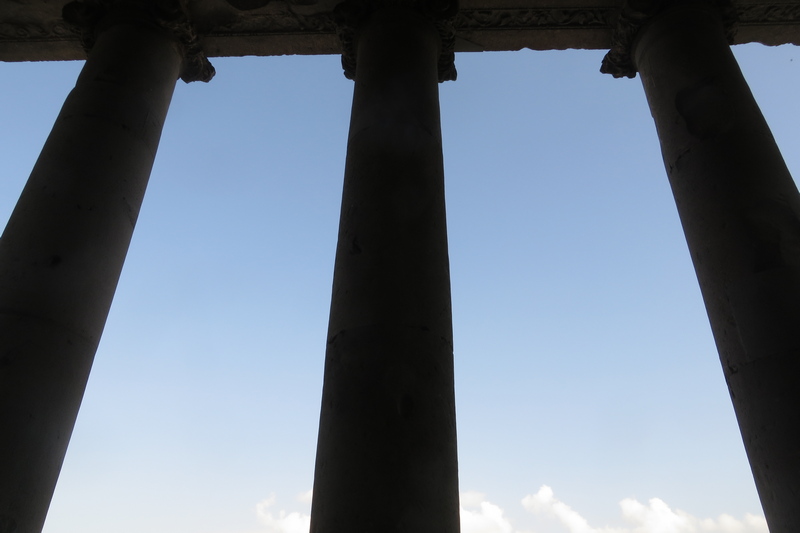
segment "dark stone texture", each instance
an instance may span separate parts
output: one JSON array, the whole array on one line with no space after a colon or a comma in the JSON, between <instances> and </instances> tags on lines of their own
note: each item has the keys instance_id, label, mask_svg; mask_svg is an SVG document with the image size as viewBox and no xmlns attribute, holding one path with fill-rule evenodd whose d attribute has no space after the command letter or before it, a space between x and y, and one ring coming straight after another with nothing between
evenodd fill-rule
<instances>
[{"instance_id":1,"label":"dark stone texture","mask_svg":"<svg viewBox=\"0 0 800 533\"><path fill-rule=\"evenodd\" d=\"M437 68L440 38L434 24L411 10L387 8L374 14L360 33L357 50L359 65L356 74L327 348L311 522L311 533L394 531L412 533L458 533L459 517L451 312Z\"/></svg>"},{"instance_id":2,"label":"dark stone texture","mask_svg":"<svg viewBox=\"0 0 800 533\"><path fill-rule=\"evenodd\" d=\"M440 41L438 65L438 78L440 82L455 81L457 74L455 66L455 32L453 20L458 11L458 0L346 0L338 5L334 11L338 34L342 45L342 64L345 76L349 79L354 79L357 68L357 56L356 51L359 31L374 12L381 10L388 6L393 7L403 6L414 10L433 23L437 30Z\"/></svg>"},{"instance_id":3,"label":"dark stone texture","mask_svg":"<svg viewBox=\"0 0 800 533\"><path fill-rule=\"evenodd\" d=\"M800 324L800 195L731 52L717 11L686 5L665 11L641 30L634 47L634 56L657 128L666 168L690 250L748 456L771 533L795 533L800 530Z\"/></svg>"},{"instance_id":4,"label":"dark stone texture","mask_svg":"<svg viewBox=\"0 0 800 533\"><path fill-rule=\"evenodd\" d=\"M610 74L617 78L623 77L634 78L637 70L632 55L632 47L640 31L652 18L657 16L665 9L670 9L682 4L693 6L704 5L715 10L721 17L729 43L734 43L736 32L737 13L731 0L625 0L613 31L610 50L603 59L600 70L603 73Z\"/></svg>"},{"instance_id":5,"label":"dark stone texture","mask_svg":"<svg viewBox=\"0 0 800 533\"><path fill-rule=\"evenodd\" d=\"M120 23L101 32L73 91L69 94L0 241L0 442L0 532L35 533L41 531L130 240L161 135L162 127L183 59L178 41L161 30Z\"/></svg>"},{"instance_id":6,"label":"dark stone texture","mask_svg":"<svg viewBox=\"0 0 800 533\"><path fill-rule=\"evenodd\" d=\"M454 21L456 51L489 51L530 49L539 50L562 49L609 49L612 43L612 31L618 19L624 0L461 0L460 10ZM200 46L209 57L257 55L336 54L341 52L333 12L340 0L186 0L191 21L197 29ZM0 1L0 61L15 61L83 59L84 55L78 36L73 34L61 18L61 8L70 0L27 0L23 2ZM757 42L772 45L789 43L800 44L800 2L783 0L733 0L739 27L734 43Z\"/></svg>"},{"instance_id":7,"label":"dark stone texture","mask_svg":"<svg viewBox=\"0 0 800 533\"><path fill-rule=\"evenodd\" d=\"M62 16L79 36L83 47L88 53L93 47L98 34L106 27L122 21L164 30L177 39L182 45L184 59L180 78L187 83L194 81L210 81L216 72L200 48L196 32L190 22L184 3L179 0L160 0L156 2L149 0L74 0L63 7Z\"/></svg>"}]
</instances>

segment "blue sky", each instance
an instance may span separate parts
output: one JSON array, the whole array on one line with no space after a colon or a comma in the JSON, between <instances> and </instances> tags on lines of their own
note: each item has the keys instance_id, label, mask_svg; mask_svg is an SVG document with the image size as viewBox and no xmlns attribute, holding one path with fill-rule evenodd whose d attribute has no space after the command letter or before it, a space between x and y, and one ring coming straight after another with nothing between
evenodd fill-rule
<instances>
[{"instance_id":1,"label":"blue sky","mask_svg":"<svg viewBox=\"0 0 800 533\"><path fill-rule=\"evenodd\" d=\"M459 80L440 85L453 298L460 475L465 533L605 533L764 532L747 514L762 515L661 159L657 138L639 80L617 80L598 72L603 51L534 52L458 54ZM149 188L45 528L45 533L297 533L310 506L304 494L311 489L329 301L352 86L342 75L338 56L213 59L218 74L210 84L177 85ZM3 178L0 182L0 217L8 216L81 64L0 64ZM798 175L800 56L795 48L748 45L734 50L791 169Z\"/></svg>"}]
</instances>

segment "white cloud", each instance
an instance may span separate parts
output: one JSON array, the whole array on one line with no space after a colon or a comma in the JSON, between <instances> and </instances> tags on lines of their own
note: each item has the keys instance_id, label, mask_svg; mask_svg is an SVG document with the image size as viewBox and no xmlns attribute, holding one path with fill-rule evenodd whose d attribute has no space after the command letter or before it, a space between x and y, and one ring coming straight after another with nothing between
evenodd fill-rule
<instances>
[{"instance_id":1,"label":"white cloud","mask_svg":"<svg viewBox=\"0 0 800 533\"><path fill-rule=\"evenodd\" d=\"M301 493L296 496L296 500L302 503L309 505L311 505L312 501L313 489L308 490L308 491Z\"/></svg>"},{"instance_id":2,"label":"white cloud","mask_svg":"<svg viewBox=\"0 0 800 533\"><path fill-rule=\"evenodd\" d=\"M508 519L503 516L503 510L498 506L486 501L485 494L473 491L460 494L461 505L460 512L461 533L513 533L513 529L511 524Z\"/></svg>"},{"instance_id":3,"label":"white cloud","mask_svg":"<svg viewBox=\"0 0 800 533\"><path fill-rule=\"evenodd\" d=\"M520 533L513 530L510 523L504 516L501 508L487 501L484 494L476 492L469 492L461 494L461 533ZM269 533L308 533L310 524L310 516L297 512L287 513L282 510L275 515L270 509L276 502L275 494L257 504L256 509L259 520ZM311 503L312 490L296 495L296 500L307 504Z\"/></svg>"},{"instance_id":4,"label":"white cloud","mask_svg":"<svg viewBox=\"0 0 800 533\"><path fill-rule=\"evenodd\" d=\"M547 486L542 486L536 494L524 496L521 503L524 507L535 514L548 514L556 517L567 529L571 533L623 533L622 530L610 528L594 528L589 525L586 519L566 504L555 498L552 489Z\"/></svg>"},{"instance_id":5,"label":"white cloud","mask_svg":"<svg viewBox=\"0 0 800 533\"><path fill-rule=\"evenodd\" d=\"M525 496L521 502L523 507L534 514L555 518L564 532L569 533L769 533L765 518L746 513L741 521L728 514L724 514L715 519L710 518L700 519L678 509L672 509L661 499L653 498L644 504L632 498L623 499L619 504L622 518L630 527L594 527L578 512L565 503L557 499L549 486L543 485L536 493ZM461 493L461 533L524 533L514 528L501 507L488 501L485 494L474 491ZM280 511L275 514L271 509L276 503L275 494L256 505L257 516L267 533L309 533L310 516L305 513ZM296 499L305 504L311 504L311 490L297 495Z\"/></svg>"},{"instance_id":6,"label":"white cloud","mask_svg":"<svg viewBox=\"0 0 800 533\"><path fill-rule=\"evenodd\" d=\"M486 495L483 493L475 491L468 491L466 492L460 493L460 503L462 508L467 507L479 507L482 502L486 501Z\"/></svg>"},{"instance_id":7,"label":"white cloud","mask_svg":"<svg viewBox=\"0 0 800 533\"><path fill-rule=\"evenodd\" d=\"M282 509L275 517L269 508L275 504L275 494L266 499L256 505L256 512L260 522L266 527L266 531L270 533L309 533L310 525L310 516L297 512L286 513Z\"/></svg>"},{"instance_id":8,"label":"white cloud","mask_svg":"<svg viewBox=\"0 0 800 533\"><path fill-rule=\"evenodd\" d=\"M553 490L544 484L537 493L524 497L521 504L528 510L537 515L549 515L555 517L569 533L769 533L765 519L749 514L741 521L725 513L716 519L700 519L678 509L673 510L665 502L658 498L649 499L647 506L632 498L623 499L620 503L622 516L632 527L623 528L605 527L593 527L576 511L563 502L555 498Z\"/></svg>"}]
</instances>

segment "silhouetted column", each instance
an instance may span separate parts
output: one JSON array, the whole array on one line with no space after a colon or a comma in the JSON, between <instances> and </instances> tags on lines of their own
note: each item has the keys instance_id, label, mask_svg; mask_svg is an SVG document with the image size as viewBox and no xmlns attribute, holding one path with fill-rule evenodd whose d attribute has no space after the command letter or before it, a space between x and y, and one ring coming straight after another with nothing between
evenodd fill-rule
<instances>
[{"instance_id":1,"label":"silhouetted column","mask_svg":"<svg viewBox=\"0 0 800 533\"><path fill-rule=\"evenodd\" d=\"M662 146L662 153L696 271L746 449L771 533L795 533L800 530L800 196L767 126L728 46L720 12L699 2L666 8L640 28L633 46L633 64L640 74Z\"/></svg>"},{"instance_id":2,"label":"silhouetted column","mask_svg":"<svg viewBox=\"0 0 800 533\"><path fill-rule=\"evenodd\" d=\"M442 153L437 80L454 77L451 52L442 54L441 26L429 16L404 8L382 8L371 14L338 11L341 18L361 21L344 41L353 44L352 55L345 54L342 60L351 76L355 69L355 83L329 327L311 521L312 533L368 532L455 533L459 530L459 517L451 312ZM444 69L436 68L441 56Z\"/></svg>"},{"instance_id":3,"label":"silhouetted column","mask_svg":"<svg viewBox=\"0 0 800 533\"><path fill-rule=\"evenodd\" d=\"M115 10L103 16L80 3L69 7L82 20L96 18L100 32L73 91L69 94L0 241L0 533L37 533L42 528L139 210L174 87L183 67L184 45L172 34L158 28L147 12L134 10L128 2L129 11Z\"/></svg>"}]
</instances>

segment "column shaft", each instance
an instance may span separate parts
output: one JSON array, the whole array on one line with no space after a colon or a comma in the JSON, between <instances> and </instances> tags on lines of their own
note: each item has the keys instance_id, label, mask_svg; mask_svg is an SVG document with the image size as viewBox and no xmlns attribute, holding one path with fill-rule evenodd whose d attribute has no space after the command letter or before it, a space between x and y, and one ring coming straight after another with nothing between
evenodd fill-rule
<instances>
[{"instance_id":1,"label":"column shaft","mask_svg":"<svg viewBox=\"0 0 800 533\"><path fill-rule=\"evenodd\" d=\"M439 36L433 24L412 10L385 8L372 15L359 32L354 93L328 338L311 522L311 533L387 531L423 533L455 533L459 530L456 434L453 378L451 310L438 87Z\"/></svg>"},{"instance_id":2,"label":"column shaft","mask_svg":"<svg viewBox=\"0 0 800 533\"><path fill-rule=\"evenodd\" d=\"M766 124L730 50L718 14L701 6L676 7L658 16L641 30L633 53L657 127L664 160L702 292L748 456L771 533L800 532L800 349L800 196Z\"/></svg>"},{"instance_id":3,"label":"column shaft","mask_svg":"<svg viewBox=\"0 0 800 533\"><path fill-rule=\"evenodd\" d=\"M35 533L42 528L130 240L152 166L166 113L182 63L182 52L175 38L155 28L119 23L105 29L99 36L73 90L67 98L0 241L0 453L0 533Z\"/></svg>"}]
</instances>

